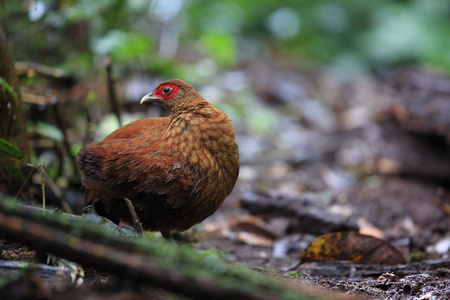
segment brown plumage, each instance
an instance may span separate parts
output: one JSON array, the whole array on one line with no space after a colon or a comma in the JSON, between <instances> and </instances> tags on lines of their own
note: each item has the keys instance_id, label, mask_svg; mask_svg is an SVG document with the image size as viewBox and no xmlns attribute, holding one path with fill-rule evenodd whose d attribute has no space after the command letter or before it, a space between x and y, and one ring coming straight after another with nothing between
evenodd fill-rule
<instances>
[{"instance_id":1,"label":"brown plumage","mask_svg":"<svg viewBox=\"0 0 450 300\"><path fill-rule=\"evenodd\" d=\"M123 200L124 196L131 199L144 228L153 231L186 230L214 213L234 187L239 171L238 149L235 142L233 125L224 112L218 110L209 102L204 99L188 84L180 80L173 79L161 82L153 92L142 99L141 103L150 101L158 103L170 111L170 116L161 118L146 118L132 122L113 132L102 141L88 145L79 152L77 158L78 166L84 174L82 183L86 191L85 205L94 204L98 213L107 217L117 223L121 221L130 222L130 214Z\"/></svg>"}]
</instances>

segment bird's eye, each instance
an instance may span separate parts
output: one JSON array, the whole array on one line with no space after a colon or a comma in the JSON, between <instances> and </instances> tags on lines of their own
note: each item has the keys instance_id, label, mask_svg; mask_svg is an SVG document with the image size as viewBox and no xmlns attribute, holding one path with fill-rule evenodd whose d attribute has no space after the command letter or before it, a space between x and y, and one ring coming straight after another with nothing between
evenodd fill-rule
<instances>
[{"instance_id":1,"label":"bird's eye","mask_svg":"<svg viewBox=\"0 0 450 300\"><path fill-rule=\"evenodd\" d=\"M166 95L170 94L172 92L172 88L166 86L166 88L165 86L162 90L162 93Z\"/></svg>"}]
</instances>

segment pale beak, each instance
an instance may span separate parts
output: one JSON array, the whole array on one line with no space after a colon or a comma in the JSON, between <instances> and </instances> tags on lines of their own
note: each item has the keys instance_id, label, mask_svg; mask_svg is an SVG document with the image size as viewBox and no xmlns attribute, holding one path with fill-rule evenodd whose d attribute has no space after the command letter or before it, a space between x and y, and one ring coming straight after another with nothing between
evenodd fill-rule
<instances>
[{"instance_id":1,"label":"pale beak","mask_svg":"<svg viewBox=\"0 0 450 300\"><path fill-rule=\"evenodd\" d=\"M142 104L142 103L151 101L156 100L161 100L163 99L153 96L151 95L153 94L149 94L147 95L146 95L141 99L140 104Z\"/></svg>"}]
</instances>

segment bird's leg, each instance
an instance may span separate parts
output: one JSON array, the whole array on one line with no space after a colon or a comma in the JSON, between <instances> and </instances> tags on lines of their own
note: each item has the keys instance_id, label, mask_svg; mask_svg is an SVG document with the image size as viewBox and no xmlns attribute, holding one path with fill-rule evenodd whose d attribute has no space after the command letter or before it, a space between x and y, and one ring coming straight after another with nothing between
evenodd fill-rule
<instances>
[{"instance_id":1,"label":"bird's leg","mask_svg":"<svg viewBox=\"0 0 450 300\"><path fill-rule=\"evenodd\" d=\"M130 213L132 220L134 230L140 235L144 234L143 233L143 229L142 224L138 217L134 207L131 201L131 200L126 197L125 196L124 201L125 201Z\"/></svg>"},{"instance_id":2,"label":"bird's leg","mask_svg":"<svg viewBox=\"0 0 450 300\"><path fill-rule=\"evenodd\" d=\"M177 245L170 232L171 231L160 231L161 235L167 240L170 241L176 245Z\"/></svg>"}]
</instances>

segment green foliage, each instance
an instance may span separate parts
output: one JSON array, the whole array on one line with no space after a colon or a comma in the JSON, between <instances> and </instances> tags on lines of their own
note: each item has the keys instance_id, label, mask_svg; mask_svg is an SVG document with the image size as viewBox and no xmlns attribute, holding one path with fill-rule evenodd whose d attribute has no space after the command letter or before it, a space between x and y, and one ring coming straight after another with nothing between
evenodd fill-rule
<instances>
[{"instance_id":1,"label":"green foliage","mask_svg":"<svg viewBox=\"0 0 450 300\"><path fill-rule=\"evenodd\" d=\"M74 156L76 156L81 149L84 145L83 145L80 143L73 143L70 148L71 154Z\"/></svg>"},{"instance_id":2,"label":"green foliage","mask_svg":"<svg viewBox=\"0 0 450 300\"><path fill-rule=\"evenodd\" d=\"M93 46L95 53L106 55L111 55L114 61L125 64L137 59L141 55L149 52L152 46L151 40L148 37L141 34L116 30L111 30L102 37L96 40Z\"/></svg>"},{"instance_id":3,"label":"green foliage","mask_svg":"<svg viewBox=\"0 0 450 300\"><path fill-rule=\"evenodd\" d=\"M27 160L26 159L22 153L13 145L7 141L3 139L0 138L0 156L7 157L9 157L21 160L25 162Z\"/></svg>"},{"instance_id":4,"label":"green foliage","mask_svg":"<svg viewBox=\"0 0 450 300\"><path fill-rule=\"evenodd\" d=\"M178 74L183 66L176 61L191 64L202 58L189 55L193 49L200 50L204 57L212 59L221 68L233 67L242 59L272 60L281 55L296 61L328 65L358 73L385 66L393 66L406 63L431 66L450 71L450 61L446 50L450 45L450 23L446 21L450 11L450 2L441 0L377 1L286 0L278 1L223 0L219 1L193 0L141 0L137 1L109 0L81 1L64 1L58 6L47 5L43 15L32 22L26 14L18 14L25 8L16 1L6 1L4 13L13 42L27 39L27 43L15 43L16 59L36 61L51 65L63 66L71 71L84 72L83 76L91 74L93 69L102 68L98 55L111 55L115 62L129 68L149 68L158 73L167 73ZM53 1L43 1L49 5Z\"/></svg>"},{"instance_id":5,"label":"green foliage","mask_svg":"<svg viewBox=\"0 0 450 300\"><path fill-rule=\"evenodd\" d=\"M287 272L283 275L287 276L294 277L298 278L300 275L296 272Z\"/></svg>"},{"instance_id":6,"label":"green foliage","mask_svg":"<svg viewBox=\"0 0 450 300\"><path fill-rule=\"evenodd\" d=\"M202 35L200 39L200 43L208 56L214 58L220 66L229 66L234 64L236 59L236 46L234 38L232 35L225 32L213 31L207 31Z\"/></svg>"},{"instance_id":7,"label":"green foliage","mask_svg":"<svg viewBox=\"0 0 450 300\"><path fill-rule=\"evenodd\" d=\"M4 78L0 77L0 85L2 88L4 90L8 92L15 98L17 98L17 95L13 88Z\"/></svg>"},{"instance_id":8,"label":"green foliage","mask_svg":"<svg viewBox=\"0 0 450 300\"><path fill-rule=\"evenodd\" d=\"M35 128L36 133L38 133L42 135L50 138L60 143L63 141L63 134L60 129L47 123L42 122L38 122L36 127Z\"/></svg>"}]
</instances>

